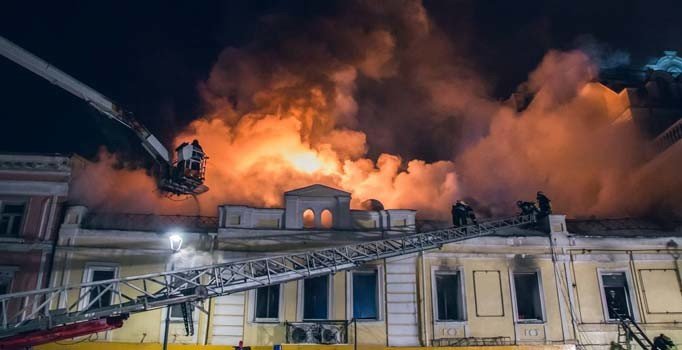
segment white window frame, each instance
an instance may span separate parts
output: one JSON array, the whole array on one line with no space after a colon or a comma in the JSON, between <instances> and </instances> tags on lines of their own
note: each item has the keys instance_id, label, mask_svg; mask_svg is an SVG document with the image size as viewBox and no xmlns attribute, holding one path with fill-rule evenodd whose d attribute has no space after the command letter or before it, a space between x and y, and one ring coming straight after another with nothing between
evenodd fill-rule
<instances>
[{"instance_id":1,"label":"white window frame","mask_svg":"<svg viewBox=\"0 0 682 350\"><path fill-rule=\"evenodd\" d=\"M285 284L279 284L279 301L277 318L259 318L256 316L257 296L257 289L253 289L249 291L249 311L250 315L249 320L254 323L278 323L283 321L284 307L284 292Z\"/></svg>"},{"instance_id":2,"label":"white window frame","mask_svg":"<svg viewBox=\"0 0 682 350\"><path fill-rule=\"evenodd\" d=\"M529 270L510 270L509 272L511 289L512 293L512 301L514 314L514 318L517 323L528 324L543 324L547 322L545 303L544 288L542 281L541 269L531 269ZM532 274L536 274L538 285L538 291L540 299L541 309L541 320L528 319L519 319L518 314L518 308L516 294L516 288L515 283L514 274Z\"/></svg>"},{"instance_id":3,"label":"white window frame","mask_svg":"<svg viewBox=\"0 0 682 350\"><path fill-rule=\"evenodd\" d=\"M461 267L446 268L440 267L431 267L431 298L433 320L434 324L441 325L462 325L468 323L468 312L466 295L465 276L464 269ZM460 289L461 297L460 304L462 307L463 320L439 320L438 309L438 302L436 276L440 274L459 275L460 281Z\"/></svg>"},{"instance_id":4,"label":"white window frame","mask_svg":"<svg viewBox=\"0 0 682 350\"><path fill-rule=\"evenodd\" d=\"M333 310L333 292L334 288L333 281L334 279L332 275L323 275L321 276L314 276L311 278L320 277L324 277L328 278L328 293L327 314L327 318L323 319L304 319L304 295L305 291L304 284L305 279L302 279L297 282L298 295L297 302L297 321L321 321L332 320L334 319Z\"/></svg>"},{"instance_id":5,"label":"white window frame","mask_svg":"<svg viewBox=\"0 0 682 350\"><path fill-rule=\"evenodd\" d=\"M639 311L634 287L629 268L617 268L613 269L605 268L598 268L597 271L600 298L601 298L604 321L609 323L618 321L609 317L607 300L604 292L603 275L622 273L626 278L629 306L632 312L632 316L636 322L640 321Z\"/></svg>"},{"instance_id":6,"label":"white window frame","mask_svg":"<svg viewBox=\"0 0 682 350\"><path fill-rule=\"evenodd\" d=\"M0 218L3 214L4 210L4 206L8 204L11 205L23 205L24 207L23 213L21 215L21 221L20 225L19 230L16 236L13 235L7 232L0 232L0 237L21 237L23 234L23 230L26 224L26 216L27 218L29 200L25 199L0 199ZM9 225L8 227L8 231L12 231Z\"/></svg>"},{"instance_id":7,"label":"white window frame","mask_svg":"<svg viewBox=\"0 0 682 350\"><path fill-rule=\"evenodd\" d=\"M86 263L85 267L83 272L82 283L87 283L92 282L94 271L113 271L114 273L113 279L119 278L119 264L113 263L107 263L93 262L91 263ZM80 297L82 298L79 304L79 310L85 310L90 302L90 288L85 289L81 289ZM111 290L111 300L110 304L113 304L115 302L115 298L118 293L118 286Z\"/></svg>"},{"instance_id":8,"label":"white window frame","mask_svg":"<svg viewBox=\"0 0 682 350\"><path fill-rule=\"evenodd\" d=\"M166 271L173 271L181 269L190 266L182 266L182 264L176 264L166 263ZM171 323L175 323L184 322L183 317L174 317L171 312L170 318L169 318ZM164 306L162 314L162 326L165 322L166 314L169 308ZM195 329L197 329L197 321L195 318L197 317L196 308L192 308L192 316L194 320L195 325ZM180 307L179 305L178 303L178 307Z\"/></svg>"},{"instance_id":9,"label":"white window frame","mask_svg":"<svg viewBox=\"0 0 682 350\"><path fill-rule=\"evenodd\" d=\"M354 318L353 310L354 306L353 299L353 273L366 273L375 272L377 276L377 319L358 319L357 322L365 323L374 322L384 322L384 308L385 304L384 299L385 294L384 291L384 280L383 265L377 265L373 266L367 266L362 268L347 272L346 277L346 282L347 304L346 311L349 320Z\"/></svg>"}]
</instances>

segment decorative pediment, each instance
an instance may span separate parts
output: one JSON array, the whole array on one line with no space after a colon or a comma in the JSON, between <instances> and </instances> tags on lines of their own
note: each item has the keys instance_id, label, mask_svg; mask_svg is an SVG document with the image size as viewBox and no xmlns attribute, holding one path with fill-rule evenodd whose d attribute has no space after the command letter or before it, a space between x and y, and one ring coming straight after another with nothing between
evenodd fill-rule
<instances>
[{"instance_id":1,"label":"decorative pediment","mask_svg":"<svg viewBox=\"0 0 682 350\"><path fill-rule=\"evenodd\" d=\"M285 196L313 197L350 197L350 193L327 186L320 184L316 184L308 186L301 188L292 190L285 192Z\"/></svg>"}]
</instances>

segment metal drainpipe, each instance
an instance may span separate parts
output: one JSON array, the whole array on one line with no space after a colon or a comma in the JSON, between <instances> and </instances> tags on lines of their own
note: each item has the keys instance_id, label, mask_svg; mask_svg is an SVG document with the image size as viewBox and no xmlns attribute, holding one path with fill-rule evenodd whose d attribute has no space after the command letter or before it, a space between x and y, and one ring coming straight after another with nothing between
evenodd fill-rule
<instances>
[{"instance_id":1,"label":"metal drainpipe","mask_svg":"<svg viewBox=\"0 0 682 350\"><path fill-rule=\"evenodd\" d=\"M204 343L204 345L208 345L208 343L210 328L211 317L212 309L213 298L209 298L211 299L208 299L208 308L207 312L206 329Z\"/></svg>"},{"instance_id":2,"label":"metal drainpipe","mask_svg":"<svg viewBox=\"0 0 682 350\"><path fill-rule=\"evenodd\" d=\"M425 262L424 255L421 250L419 253L420 275L420 289L419 287L420 295L419 306L421 310L421 322L420 329L422 341L422 346L427 347L429 343L428 328L426 319L425 292Z\"/></svg>"},{"instance_id":3,"label":"metal drainpipe","mask_svg":"<svg viewBox=\"0 0 682 350\"><path fill-rule=\"evenodd\" d=\"M50 285L53 274L54 265L56 256L56 252L57 246L59 242L59 237L60 229L56 229L52 241L52 246L49 264L48 263L47 273L44 285L47 289ZM50 231L50 227L48 225L45 230L45 235ZM43 286L39 287L42 288ZM49 219L48 222L49 225Z\"/></svg>"},{"instance_id":4,"label":"metal drainpipe","mask_svg":"<svg viewBox=\"0 0 682 350\"><path fill-rule=\"evenodd\" d=\"M170 318L171 310L172 305L168 305L166 309L165 325L164 329L164 333L163 350L167 350L168 339L169 331ZM174 269L174 261L172 261L171 264L171 269L169 270L173 271Z\"/></svg>"}]
</instances>

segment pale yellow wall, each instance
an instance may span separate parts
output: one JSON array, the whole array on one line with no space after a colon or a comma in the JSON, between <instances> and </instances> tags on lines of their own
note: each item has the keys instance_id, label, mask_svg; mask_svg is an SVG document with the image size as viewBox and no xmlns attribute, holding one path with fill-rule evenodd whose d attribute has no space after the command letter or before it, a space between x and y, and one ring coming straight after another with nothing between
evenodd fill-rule
<instances>
[{"instance_id":1,"label":"pale yellow wall","mask_svg":"<svg viewBox=\"0 0 682 350\"><path fill-rule=\"evenodd\" d=\"M591 261L581 261L576 257L585 255L581 252L575 252L573 261L570 265L572 274L575 281L575 307L581 318L581 323L578 327L582 331L579 337L581 341L599 344L606 344L617 339L617 327L613 324L605 324L598 270L607 271L611 270L624 271L629 275L630 296L633 304L639 315L639 322L645 333L651 338L661 333L671 337L676 344L682 342L682 328L679 324L682 320L682 296L675 263L665 252L648 251L649 256L654 257L650 260L636 259L629 259L628 251L615 251L605 252L593 251L592 254L600 254L598 259ZM647 277L641 278L641 273L648 270L659 271L666 271L666 273Z\"/></svg>"},{"instance_id":2,"label":"pale yellow wall","mask_svg":"<svg viewBox=\"0 0 682 350\"><path fill-rule=\"evenodd\" d=\"M451 258L442 254L434 255L425 254L425 267L426 272L425 299L425 309L430 339L446 338L507 336L513 340L517 338L519 342L563 341L561 317L555 284L552 262L548 259L536 259L533 266L516 266L507 258ZM432 277L431 270L438 269L461 270L464 276L467 320L461 323L434 322L434 303L432 291ZM533 271L537 269L540 273L542 284L542 295L545 312L545 324L527 324L519 323L515 334L516 323L514 314L510 278L510 271ZM475 271L477 277L474 289L474 279Z\"/></svg>"},{"instance_id":3,"label":"pale yellow wall","mask_svg":"<svg viewBox=\"0 0 682 350\"><path fill-rule=\"evenodd\" d=\"M134 255L91 253L73 252L68 260L67 284L73 285L82 283L85 269L88 264L104 263L117 265L119 277L133 276L165 271L167 266L168 256L163 254L155 255ZM165 320L165 315L160 308L145 312L132 314L120 329L100 333L95 336L98 340L120 342L150 342L157 343L163 340L161 336ZM204 340L206 328L206 315L195 309L194 316L198 322L195 326L195 337L186 336L182 320L171 321L169 328L169 343L200 343ZM138 295L138 292L127 286L121 286L120 290L122 294ZM54 276L61 285L62 277L61 269ZM69 299L73 301L77 299L76 291L69 295ZM161 287L147 286L151 289L160 289ZM141 283L136 286L142 287Z\"/></svg>"},{"instance_id":4,"label":"pale yellow wall","mask_svg":"<svg viewBox=\"0 0 682 350\"><path fill-rule=\"evenodd\" d=\"M267 345L284 343L286 335L283 321L298 322L298 305L299 281L284 283L281 312L283 312L282 323L278 324L253 322L253 317L250 302L253 293L246 293L246 310L244 328L244 343L250 345ZM347 271L334 274L332 284L333 289L332 296L332 303L330 319L335 320L342 320L351 319L347 315ZM385 318L378 321L365 321L357 323L357 330L358 338L363 346L379 345L383 347L386 343L386 322ZM354 326L349 326L349 340L354 340ZM382 260L376 264L383 264Z\"/></svg>"},{"instance_id":5,"label":"pale yellow wall","mask_svg":"<svg viewBox=\"0 0 682 350\"><path fill-rule=\"evenodd\" d=\"M676 343L682 343L682 302L677 266L665 252L647 252L656 258L628 260L627 251L597 252L572 252L574 258L566 263L572 285L566 285L562 261L557 263L557 273L544 247L460 247L446 246L443 250L425 254L423 303L419 309L421 319L422 307L426 317L425 327L429 340L436 338L489 337L506 336L521 343L559 342L573 337L568 304L565 309L566 335L563 331L559 303L569 299L565 289L557 290L556 272L562 285L572 291L573 309L578 318L576 327L581 331L577 338L582 342L605 344L615 339L616 327L605 323L598 274L598 270L626 270L630 276L633 303L638 312L646 333L652 337L662 332L672 337ZM466 303L466 322L453 324L434 323L432 292L432 268L459 270L463 271ZM77 252L70 255L67 284L82 283L84 268L87 263L117 263L120 277L165 271L168 255L107 255ZM541 277L545 324L517 324L514 316L510 272L515 271L539 270ZM161 309L134 314L125 322L123 328L98 335L98 340L136 343L159 342L164 320ZM246 293L244 329L244 342L249 345L268 345L285 343L285 327L281 324L253 323L249 302L250 293ZM384 303L382 320L374 322L359 322L357 333L363 347L386 345L387 324ZM339 272L333 276L332 308L331 319L348 319L347 272ZM283 284L282 320L296 321L298 317L298 281ZM206 316L197 311L199 322L195 337L183 337L184 327L182 322L172 323L169 342L203 343L206 332ZM485 298L498 300L496 293L501 293L501 310L503 315L486 317L476 314L476 298L478 297L479 313L495 314L496 306ZM488 271L499 278L478 278L474 289L474 271ZM62 284L62 265L59 257L53 277ZM349 340L354 341L354 328L349 326ZM122 292L130 291L128 287L121 287ZM421 283L421 276L417 276L417 283ZM384 265L383 260L374 263ZM481 251L490 253L487 257Z\"/></svg>"}]
</instances>

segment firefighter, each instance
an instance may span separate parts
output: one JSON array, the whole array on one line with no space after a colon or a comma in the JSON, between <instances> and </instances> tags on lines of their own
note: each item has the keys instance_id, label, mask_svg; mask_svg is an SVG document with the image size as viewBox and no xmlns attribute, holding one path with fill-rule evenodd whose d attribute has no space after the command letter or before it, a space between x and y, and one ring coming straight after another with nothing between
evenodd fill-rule
<instances>
[{"instance_id":1,"label":"firefighter","mask_svg":"<svg viewBox=\"0 0 682 350\"><path fill-rule=\"evenodd\" d=\"M466 218L470 219L472 224L477 225L477 222L475 214L473 210L470 206L465 203L466 214Z\"/></svg>"},{"instance_id":2,"label":"firefighter","mask_svg":"<svg viewBox=\"0 0 682 350\"><path fill-rule=\"evenodd\" d=\"M466 225L467 221L467 208L466 210L467 205L463 201L459 200L452 207L452 212L451 210L452 215L453 225L454 227L458 227Z\"/></svg>"},{"instance_id":3,"label":"firefighter","mask_svg":"<svg viewBox=\"0 0 682 350\"><path fill-rule=\"evenodd\" d=\"M675 345L670 338L661 333L661 334L653 339L653 345L652 350L668 350L674 347L675 347Z\"/></svg>"},{"instance_id":4,"label":"firefighter","mask_svg":"<svg viewBox=\"0 0 682 350\"><path fill-rule=\"evenodd\" d=\"M539 213L543 216L551 215L552 211L551 206L551 201L542 191L538 191L536 197L539 209Z\"/></svg>"},{"instance_id":5,"label":"firefighter","mask_svg":"<svg viewBox=\"0 0 682 350\"><path fill-rule=\"evenodd\" d=\"M533 215L538 214L539 210L534 202L522 201L520 200L516 202L517 206L521 211L520 215Z\"/></svg>"}]
</instances>

